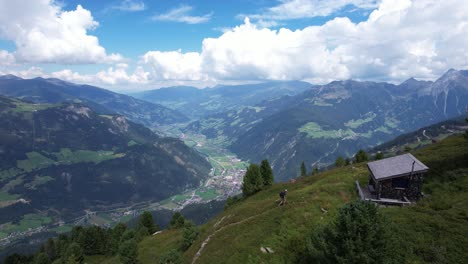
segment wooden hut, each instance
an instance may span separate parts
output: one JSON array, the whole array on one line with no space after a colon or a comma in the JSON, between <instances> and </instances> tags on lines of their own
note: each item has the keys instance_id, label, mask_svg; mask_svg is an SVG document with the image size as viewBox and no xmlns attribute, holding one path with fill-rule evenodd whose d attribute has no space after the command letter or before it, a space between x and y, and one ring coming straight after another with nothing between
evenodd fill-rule
<instances>
[{"instance_id":1,"label":"wooden hut","mask_svg":"<svg viewBox=\"0 0 468 264\"><path fill-rule=\"evenodd\" d=\"M423 178L429 168L409 153L376 161L370 162L367 164L369 172L370 173L367 188L361 188L357 182L358 189L361 199L375 201L373 202L404 204L413 202L419 200L422 195L422 188Z\"/></svg>"}]
</instances>

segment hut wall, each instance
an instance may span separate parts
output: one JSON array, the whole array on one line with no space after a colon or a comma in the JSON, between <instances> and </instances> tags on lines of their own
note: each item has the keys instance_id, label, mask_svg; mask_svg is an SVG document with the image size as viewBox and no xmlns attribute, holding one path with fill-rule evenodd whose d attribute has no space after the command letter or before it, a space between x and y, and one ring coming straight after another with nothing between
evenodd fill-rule
<instances>
[{"instance_id":1,"label":"hut wall","mask_svg":"<svg viewBox=\"0 0 468 264\"><path fill-rule=\"evenodd\" d=\"M380 196L381 198L398 199L403 199L403 196L407 197L409 200L414 201L418 200L421 196L421 191L423 175L421 174L413 174L412 176L408 176L389 179L380 181L379 184L381 185Z\"/></svg>"}]
</instances>

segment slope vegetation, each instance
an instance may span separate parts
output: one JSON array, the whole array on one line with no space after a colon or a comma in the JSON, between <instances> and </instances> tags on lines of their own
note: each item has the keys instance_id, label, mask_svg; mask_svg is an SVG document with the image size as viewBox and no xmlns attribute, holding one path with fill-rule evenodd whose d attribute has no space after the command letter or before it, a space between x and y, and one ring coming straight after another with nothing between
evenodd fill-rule
<instances>
[{"instance_id":1,"label":"slope vegetation","mask_svg":"<svg viewBox=\"0 0 468 264\"><path fill-rule=\"evenodd\" d=\"M357 164L327 171L315 176L303 178L294 183L275 184L272 188L258 193L230 207L217 217L200 228L201 234L195 242L183 255L184 263L293 263L298 261L298 254L304 250L307 238L311 231L332 220L339 208L349 201L356 199L355 180L363 182L367 181L367 170L365 164ZM431 168L430 172L424 183L424 191L427 195L417 204L410 207L391 207L379 209L394 223L405 258L408 263L466 263L468 259L467 249L468 217L468 141L461 136L455 136L412 153ZM182 238L181 230L169 230L140 242L139 257L142 263L153 263L159 260L160 256L172 249L177 249ZM277 207L278 192L288 188L288 202L286 206ZM269 247L275 253L262 253L260 247Z\"/></svg>"}]
</instances>

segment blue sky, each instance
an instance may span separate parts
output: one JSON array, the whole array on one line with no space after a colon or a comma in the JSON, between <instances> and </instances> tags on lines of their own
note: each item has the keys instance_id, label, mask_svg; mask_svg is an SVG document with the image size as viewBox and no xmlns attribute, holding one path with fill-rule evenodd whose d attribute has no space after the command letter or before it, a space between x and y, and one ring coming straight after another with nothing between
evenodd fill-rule
<instances>
[{"instance_id":1,"label":"blue sky","mask_svg":"<svg viewBox=\"0 0 468 264\"><path fill-rule=\"evenodd\" d=\"M126 57L135 58L149 50L155 50L168 51L180 49L185 52L190 51L201 51L201 43L205 37L218 37L224 28L230 28L242 23L242 14L255 14L278 3L278 1L262 1L246 0L226 1L212 0L182 1L178 0L168 1L161 0L131 1L135 3L144 3L144 9L140 11L127 11L118 9L124 1L110 1L77 0L73 1L63 1L65 10L74 10L78 4L92 12L94 18L101 25L91 33L99 36L100 43L110 52L120 53ZM281 26L276 27L286 26L291 29L300 29L312 25L320 25L337 16L346 16L357 22L365 20L369 13L369 9L359 9L352 5L346 5L339 11L324 17L315 17L289 20L281 22ZM154 15L162 14L182 6L189 6L193 8L187 15L200 16L211 14L209 21L196 24L191 24L168 21L156 21L151 19ZM10 43L10 49L14 47Z\"/></svg>"},{"instance_id":2,"label":"blue sky","mask_svg":"<svg viewBox=\"0 0 468 264\"><path fill-rule=\"evenodd\" d=\"M431 80L450 68L466 68L468 64L468 3L462 0L439 1L435 0L416 1L406 0L282 0L260 1L244 0L230 1L208 0L195 1L185 0L114 0L110 1L76 0L0 0L0 74L15 74L25 78L41 76L59 78L78 83L88 83L116 90L136 90L183 84L202 87L225 83L259 82L270 80L303 80L315 83L324 83L337 79L351 79L399 82L411 77Z\"/></svg>"}]
</instances>

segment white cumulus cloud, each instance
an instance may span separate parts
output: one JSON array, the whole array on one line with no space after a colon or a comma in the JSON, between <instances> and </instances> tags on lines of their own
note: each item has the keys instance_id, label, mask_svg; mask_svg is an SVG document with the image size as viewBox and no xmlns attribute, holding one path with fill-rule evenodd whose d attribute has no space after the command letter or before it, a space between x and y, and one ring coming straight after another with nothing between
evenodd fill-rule
<instances>
[{"instance_id":1,"label":"white cumulus cloud","mask_svg":"<svg viewBox=\"0 0 468 264\"><path fill-rule=\"evenodd\" d=\"M128 65L124 63L120 63L112 67L110 67L106 70L100 71L95 74L81 74L73 71L69 69L53 72L48 76L72 82L81 83L91 84L96 85L111 86L115 85L119 86L127 84L131 84L144 85L148 83L149 73L145 71L142 67L138 66L131 75L128 72Z\"/></svg>"},{"instance_id":2,"label":"white cumulus cloud","mask_svg":"<svg viewBox=\"0 0 468 264\"><path fill-rule=\"evenodd\" d=\"M362 9L371 9L376 8L381 0L281 0L278 5L268 8L257 14L246 15L253 19L268 20L285 20L316 17L321 16L328 16L342 9L347 6L353 6ZM246 16L245 14L240 16Z\"/></svg>"},{"instance_id":3,"label":"white cumulus cloud","mask_svg":"<svg viewBox=\"0 0 468 264\"><path fill-rule=\"evenodd\" d=\"M316 83L321 83L337 79L346 79L351 78L367 80L401 81L409 77L426 78L434 78L450 68L468 68L468 2L453 0L440 1L436 0L417 1L403 0L383 0L365 22L355 23L345 17L338 17L319 26L311 26L298 30L283 28L276 30L258 27L247 19L243 24L226 31L220 37L203 39L201 52L183 53L179 50L170 52L150 51L143 56L143 63L151 67L152 71L150 77L156 80L262 80L266 79L279 80L306 80ZM355 5L370 5L374 1L353 1Z\"/></svg>"},{"instance_id":4,"label":"white cumulus cloud","mask_svg":"<svg viewBox=\"0 0 468 264\"><path fill-rule=\"evenodd\" d=\"M93 18L90 11L78 5L75 10L64 11L60 5L52 0L17 0L13 1L7 0L0 0L0 38L12 41L16 44L16 51L13 53L17 61L22 62L52 63L69 64L92 63L111 63L122 60L122 56L118 54L107 54L105 49L100 45L97 37L88 34L88 31L95 29L99 24Z\"/></svg>"},{"instance_id":5,"label":"white cumulus cloud","mask_svg":"<svg viewBox=\"0 0 468 264\"><path fill-rule=\"evenodd\" d=\"M155 15L152 18L152 20L161 21L178 22L190 24L198 24L207 22L211 19L212 13L210 13L200 16L194 16L190 15L190 13L193 9L193 7L191 6L186 5L182 5L178 7L170 10L166 13Z\"/></svg>"}]
</instances>

